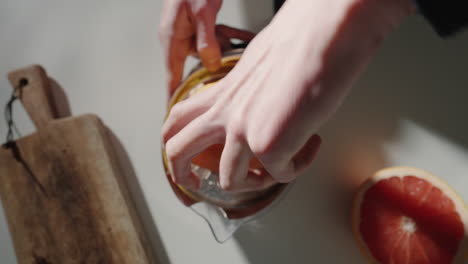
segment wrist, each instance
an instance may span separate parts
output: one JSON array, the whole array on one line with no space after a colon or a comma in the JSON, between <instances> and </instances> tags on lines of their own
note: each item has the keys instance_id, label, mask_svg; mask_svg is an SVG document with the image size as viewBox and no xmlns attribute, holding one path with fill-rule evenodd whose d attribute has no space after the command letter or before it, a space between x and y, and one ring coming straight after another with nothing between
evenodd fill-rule
<instances>
[{"instance_id":1,"label":"wrist","mask_svg":"<svg viewBox=\"0 0 468 264\"><path fill-rule=\"evenodd\" d=\"M389 33L415 11L415 7L411 0L287 0L284 5L268 28L268 34L274 36L274 46L284 53L288 52L288 59L296 61L295 76L302 84L297 87L310 94L310 106L314 108L313 112L318 122L327 118L328 115L334 111L343 99L352 84L363 71L384 38Z\"/></svg>"}]
</instances>

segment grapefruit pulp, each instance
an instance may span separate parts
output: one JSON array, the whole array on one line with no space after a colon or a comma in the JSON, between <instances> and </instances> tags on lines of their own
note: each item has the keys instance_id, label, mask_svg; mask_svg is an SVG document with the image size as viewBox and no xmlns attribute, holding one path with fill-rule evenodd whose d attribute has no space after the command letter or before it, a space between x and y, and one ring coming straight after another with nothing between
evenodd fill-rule
<instances>
[{"instance_id":1,"label":"grapefruit pulp","mask_svg":"<svg viewBox=\"0 0 468 264\"><path fill-rule=\"evenodd\" d=\"M407 167L392 167L378 172L361 186L354 200L352 218L353 232L362 250L374 263L391 264L437 264L462 263L466 255L468 211L462 199L443 181L427 172L418 169Z\"/></svg>"}]
</instances>

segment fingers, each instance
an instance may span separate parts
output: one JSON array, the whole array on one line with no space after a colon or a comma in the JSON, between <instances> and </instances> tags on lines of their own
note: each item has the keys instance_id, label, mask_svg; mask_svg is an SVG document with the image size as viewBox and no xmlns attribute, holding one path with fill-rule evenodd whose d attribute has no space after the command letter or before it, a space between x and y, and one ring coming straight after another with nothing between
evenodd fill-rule
<instances>
[{"instance_id":1,"label":"fingers","mask_svg":"<svg viewBox=\"0 0 468 264\"><path fill-rule=\"evenodd\" d=\"M228 190L233 190L241 188L246 177L250 159L251 157L251 153L247 145L237 137L232 135L228 135L226 139L225 145L222 154L220 162L220 184L223 189Z\"/></svg>"},{"instance_id":2,"label":"fingers","mask_svg":"<svg viewBox=\"0 0 468 264\"><path fill-rule=\"evenodd\" d=\"M267 158L262 158L261 160L264 165L265 169L269 172L276 181L282 183L286 183L290 182L295 179L297 175L296 174L294 168L294 164L290 162L275 161L275 160Z\"/></svg>"},{"instance_id":3,"label":"fingers","mask_svg":"<svg viewBox=\"0 0 468 264\"><path fill-rule=\"evenodd\" d=\"M272 176L276 181L284 183L290 182L296 178L298 174L310 166L316 155L318 151L321 144L321 137L315 134L311 136L301 148L292 158L285 157L282 153L278 153L270 152L271 154L262 155L260 159L263 164L265 168ZM279 151L285 153L288 151Z\"/></svg>"},{"instance_id":4,"label":"fingers","mask_svg":"<svg viewBox=\"0 0 468 264\"><path fill-rule=\"evenodd\" d=\"M314 160L319 149L322 141L320 136L316 134L313 134L299 152L294 156L291 162L293 163L294 170L296 174L301 172L310 166L313 160Z\"/></svg>"},{"instance_id":5,"label":"fingers","mask_svg":"<svg viewBox=\"0 0 468 264\"><path fill-rule=\"evenodd\" d=\"M205 149L214 144L223 142L223 133L219 126L213 125L213 122L209 122L208 115L203 115L191 122L178 133L167 141L165 149L170 166L172 180L176 183L183 185L189 188L198 188L198 179L190 173L190 165L193 157Z\"/></svg>"},{"instance_id":6,"label":"fingers","mask_svg":"<svg viewBox=\"0 0 468 264\"><path fill-rule=\"evenodd\" d=\"M249 41L253 38L254 34L247 31L240 30L222 25L216 28L215 27L216 16L221 6L222 0L210 0L212 1L200 3L200 1L186 2L182 2L176 5L172 4L166 4L163 10L161 22L160 36L166 56L166 63L169 75L168 82L169 96L172 95L182 79L184 66L187 55L188 56L196 51L204 66L210 71L216 71L221 65L221 50L216 33L219 32L222 36L223 45L228 45L230 38L237 38L245 41Z\"/></svg>"},{"instance_id":7,"label":"fingers","mask_svg":"<svg viewBox=\"0 0 468 264\"><path fill-rule=\"evenodd\" d=\"M165 55L166 63L166 67L169 75L168 82L169 95L171 96L182 78L184 63L193 45L193 39L194 31L192 23L189 16L189 7L183 3L175 7L169 4L165 7L162 14L161 23L159 34Z\"/></svg>"},{"instance_id":8,"label":"fingers","mask_svg":"<svg viewBox=\"0 0 468 264\"><path fill-rule=\"evenodd\" d=\"M168 84L170 97L174 93L182 78L185 61L190 52L191 42L188 40L178 40L172 39L169 49L169 55L167 58L167 65L169 73Z\"/></svg>"},{"instance_id":9,"label":"fingers","mask_svg":"<svg viewBox=\"0 0 468 264\"><path fill-rule=\"evenodd\" d=\"M231 39L237 39L247 43L251 41L256 35L256 34L249 31L239 29L224 25L216 25L215 29L215 33L218 44L220 48L221 52L227 51L232 49L232 44ZM191 50L190 55L195 57L200 58L196 50Z\"/></svg>"},{"instance_id":10,"label":"fingers","mask_svg":"<svg viewBox=\"0 0 468 264\"><path fill-rule=\"evenodd\" d=\"M215 32L215 26L216 14L208 11L203 11L204 15L198 15L196 25L196 45L198 54L202 62L203 66L207 68L210 71L216 71L221 65L221 52L220 47L217 40Z\"/></svg>"},{"instance_id":11,"label":"fingers","mask_svg":"<svg viewBox=\"0 0 468 264\"><path fill-rule=\"evenodd\" d=\"M207 111L212 105L215 100L213 99L217 95L217 91L216 86L199 93L193 95L189 98L178 103L171 108L168 116L162 128L162 137L164 144L173 136L176 134L189 123L193 120Z\"/></svg>"},{"instance_id":12,"label":"fingers","mask_svg":"<svg viewBox=\"0 0 468 264\"><path fill-rule=\"evenodd\" d=\"M225 190L233 192L242 192L253 191L265 188L272 185L276 181L263 169L255 169L249 170L249 165L252 157L252 153L246 142L240 138L229 134L226 139L220 162L220 185Z\"/></svg>"}]
</instances>

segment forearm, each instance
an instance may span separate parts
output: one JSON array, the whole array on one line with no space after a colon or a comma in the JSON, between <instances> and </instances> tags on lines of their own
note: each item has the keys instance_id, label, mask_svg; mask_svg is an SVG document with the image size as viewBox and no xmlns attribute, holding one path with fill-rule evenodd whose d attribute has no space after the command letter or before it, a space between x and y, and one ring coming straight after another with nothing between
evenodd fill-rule
<instances>
[{"instance_id":1,"label":"forearm","mask_svg":"<svg viewBox=\"0 0 468 264\"><path fill-rule=\"evenodd\" d=\"M303 61L318 55L327 55L327 62L340 59L348 54L359 52L370 53L366 51L375 49L385 37L389 33L411 14L415 12L415 7L411 0L335 0L321 1L299 0L288 0L277 14L268 27L269 34L274 36L270 38L274 45L282 45L291 50L288 56L291 60ZM301 62L302 72L308 76L314 76L315 72L320 65L306 65Z\"/></svg>"},{"instance_id":2,"label":"forearm","mask_svg":"<svg viewBox=\"0 0 468 264\"><path fill-rule=\"evenodd\" d=\"M295 79L302 81L303 85L295 86L305 90L298 92L309 95L308 109L311 130L316 130L334 113L348 93L352 85L364 70L376 51L383 39L407 17L415 12L415 7L411 0L337 0L321 1L299 0L288 0L276 16L270 27L277 36L274 40L277 45L284 45L290 49L287 59L296 61ZM311 58L321 58L315 61ZM316 30L319 23L320 29Z\"/></svg>"}]
</instances>

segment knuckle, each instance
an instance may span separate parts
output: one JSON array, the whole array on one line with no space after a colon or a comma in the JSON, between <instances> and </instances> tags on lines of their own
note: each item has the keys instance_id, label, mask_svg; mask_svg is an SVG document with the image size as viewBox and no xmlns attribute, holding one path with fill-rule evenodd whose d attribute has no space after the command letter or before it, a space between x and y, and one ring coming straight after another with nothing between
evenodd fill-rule
<instances>
[{"instance_id":1,"label":"knuckle","mask_svg":"<svg viewBox=\"0 0 468 264\"><path fill-rule=\"evenodd\" d=\"M226 128L227 132L226 134L235 141L244 141L244 136L242 128L241 128L234 126L229 125L227 129Z\"/></svg>"},{"instance_id":2,"label":"knuckle","mask_svg":"<svg viewBox=\"0 0 468 264\"><path fill-rule=\"evenodd\" d=\"M229 132L230 133L236 137L242 137L244 134L246 121L245 123L245 117L238 113L235 113L234 115L233 113L229 119L229 123L227 129Z\"/></svg>"},{"instance_id":3,"label":"knuckle","mask_svg":"<svg viewBox=\"0 0 468 264\"><path fill-rule=\"evenodd\" d=\"M176 122L181 119L184 115L184 103L183 101L176 104L171 108L168 118L172 123Z\"/></svg>"},{"instance_id":4,"label":"knuckle","mask_svg":"<svg viewBox=\"0 0 468 264\"><path fill-rule=\"evenodd\" d=\"M182 154L182 152L175 141L172 139L170 139L166 144L165 149L168 160L172 163L180 159Z\"/></svg>"}]
</instances>

